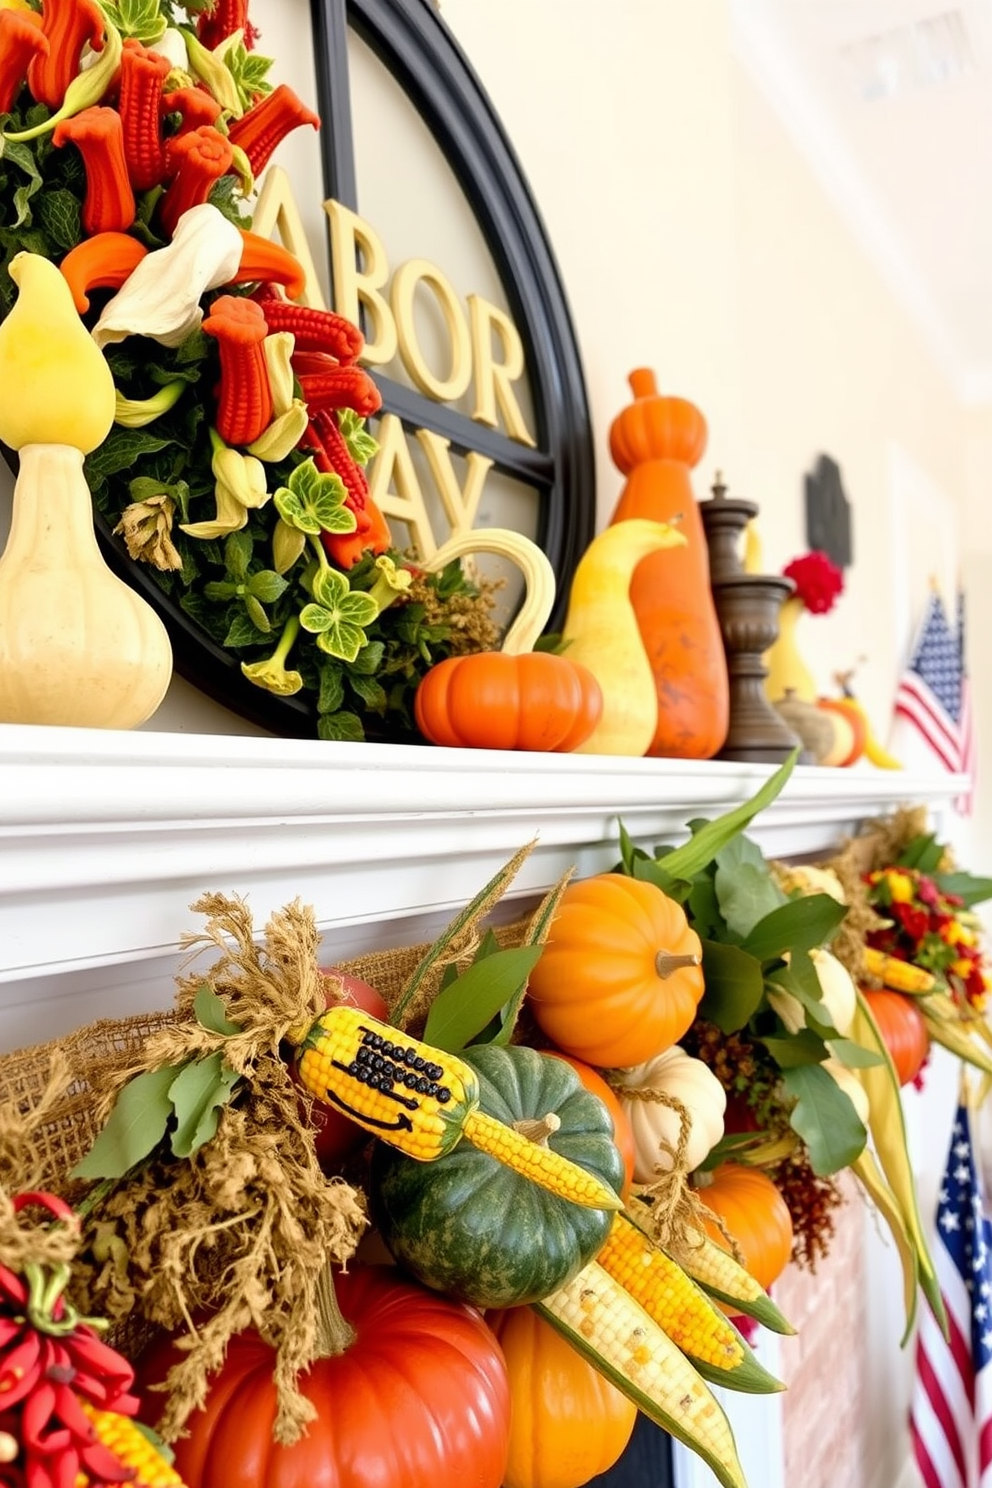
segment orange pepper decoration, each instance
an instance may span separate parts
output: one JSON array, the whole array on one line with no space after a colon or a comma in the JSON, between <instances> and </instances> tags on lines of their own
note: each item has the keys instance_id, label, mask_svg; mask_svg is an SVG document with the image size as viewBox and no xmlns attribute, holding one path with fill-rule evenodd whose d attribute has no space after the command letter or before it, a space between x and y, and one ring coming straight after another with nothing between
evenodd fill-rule
<instances>
[{"instance_id":1,"label":"orange pepper decoration","mask_svg":"<svg viewBox=\"0 0 992 1488\"><path fill-rule=\"evenodd\" d=\"M729 690L726 657L710 583L708 546L689 474L707 448L707 425L701 412L689 401L659 394L653 371L638 368L629 375L634 401L617 416L610 429L610 456L627 479L610 522L639 518L678 524L688 543L685 548L655 551L640 562L631 581L630 598L657 687L658 723L648 754L662 757L711 758L725 742L729 724Z\"/></svg>"}]
</instances>

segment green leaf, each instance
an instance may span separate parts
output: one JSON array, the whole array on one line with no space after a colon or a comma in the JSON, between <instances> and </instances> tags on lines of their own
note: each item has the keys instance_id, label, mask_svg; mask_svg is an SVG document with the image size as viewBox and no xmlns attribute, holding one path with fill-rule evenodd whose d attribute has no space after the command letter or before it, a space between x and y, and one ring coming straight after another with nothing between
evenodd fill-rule
<instances>
[{"instance_id":1,"label":"green leaf","mask_svg":"<svg viewBox=\"0 0 992 1488\"><path fill-rule=\"evenodd\" d=\"M760 960L765 961L784 955L786 951L807 951L823 945L843 919L847 911L846 907L828 894L815 894L788 901L756 923L744 940L743 947Z\"/></svg>"},{"instance_id":2,"label":"green leaf","mask_svg":"<svg viewBox=\"0 0 992 1488\"><path fill-rule=\"evenodd\" d=\"M267 633L259 630L243 607L237 607L233 611L228 629L223 641L224 648L240 648L262 644L265 640ZM212 587L207 584L206 589Z\"/></svg>"},{"instance_id":3,"label":"green leaf","mask_svg":"<svg viewBox=\"0 0 992 1488\"><path fill-rule=\"evenodd\" d=\"M896 861L899 866L915 869L927 875L934 873L938 868L943 855L943 846L939 843L935 834L919 834L911 840Z\"/></svg>"},{"instance_id":4,"label":"green leaf","mask_svg":"<svg viewBox=\"0 0 992 1488\"><path fill-rule=\"evenodd\" d=\"M827 1046L831 1055L848 1068L865 1068L884 1063L883 1057L878 1053L865 1047L853 1040L842 1037L829 1039Z\"/></svg>"},{"instance_id":5,"label":"green leaf","mask_svg":"<svg viewBox=\"0 0 992 1488\"><path fill-rule=\"evenodd\" d=\"M797 748L749 800L727 813L707 823L688 842L666 854L659 864L673 877L690 881L716 857L717 853L739 833L744 830L755 817L779 796L794 768L800 752Z\"/></svg>"},{"instance_id":6,"label":"green leaf","mask_svg":"<svg viewBox=\"0 0 992 1488\"><path fill-rule=\"evenodd\" d=\"M352 712L338 712L320 715L318 719L318 738L329 741L362 742L365 736L361 720Z\"/></svg>"},{"instance_id":7,"label":"green leaf","mask_svg":"<svg viewBox=\"0 0 992 1488\"><path fill-rule=\"evenodd\" d=\"M300 622L303 628L313 634L319 635L330 628L334 622L330 611L321 605L315 604L307 604L300 612Z\"/></svg>"},{"instance_id":8,"label":"green leaf","mask_svg":"<svg viewBox=\"0 0 992 1488\"><path fill-rule=\"evenodd\" d=\"M72 192L63 188L43 192L37 199L36 210L37 221L59 249L67 251L76 246L83 237L80 202Z\"/></svg>"},{"instance_id":9,"label":"green leaf","mask_svg":"<svg viewBox=\"0 0 992 1488\"><path fill-rule=\"evenodd\" d=\"M43 181L36 162L34 153L29 144L0 138L0 154L5 162L13 164L29 178L27 182L15 188L12 196L16 214L15 219L11 226L16 230L31 221L31 209L29 204L32 198L42 187Z\"/></svg>"},{"instance_id":10,"label":"green leaf","mask_svg":"<svg viewBox=\"0 0 992 1488\"><path fill-rule=\"evenodd\" d=\"M826 1051L823 1039L808 1029L802 1029L796 1034L783 1037L775 1036L764 1037L760 1040L781 1069L822 1062L825 1057Z\"/></svg>"},{"instance_id":11,"label":"green leaf","mask_svg":"<svg viewBox=\"0 0 992 1488\"><path fill-rule=\"evenodd\" d=\"M321 665L319 675L320 679L317 703L318 714L334 714L342 707L344 700L343 669L329 662Z\"/></svg>"},{"instance_id":12,"label":"green leaf","mask_svg":"<svg viewBox=\"0 0 992 1488\"><path fill-rule=\"evenodd\" d=\"M133 37L148 45L160 40L166 28L166 20L160 11L159 0L101 0L104 11L111 22L125 37Z\"/></svg>"},{"instance_id":13,"label":"green leaf","mask_svg":"<svg viewBox=\"0 0 992 1488\"><path fill-rule=\"evenodd\" d=\"M115 424L103 443L86 457L84 468L88 484L93 485L121 471L138 465L141 456L156 453L171 444L172 440L159 437L140 429L127 429Z\"/></svg>"},{"instance_id":14,"label":"green leaf","mask_svg":"<svg viewBox=\"0 0 992 1488\"><path fill-rule=\"evenodd\" d=\"M436 997L430 1008L423 1036L425 1042L444 1051L454 1053L464 1048L517 993L525 983L542 952L542 946L526 946L501 950L470 966Z\"/></svg>"},{"instance_id":15,"label":"green leaf","mask_svg":"<svg viewBox=\"0 0 992 1488\"><path fill-rule=\"evenodd\" d=\"M326 653L349 663L355 659L366 640L364 631L358 626L329 617L332 622L317 636L317 646ZM301 621L307 629L311 628L303 619L301 614Z\"/></svg>"},{"instance_id":16,"label":"green leaf","mask_svg":"<svg viewBox=\"0 0 992 1488\"><path fill-rule=\"evenodd\" d=\"M228 1019L224 1003L209 984L205 983L200 986L195 995L193 1004L195 1016L202 1027L217 1034L228 1036L242 1032L241 1027Z\"/></svg>"},{"instance_id":17,"label":"green leaf","mask_svg":"<svg viewBox=\"0 0 992 1488\"><path fill-rule=\"evenodd\" d=\"M701 938L718 939L723 940L727 939L725 925L716 894L714 878L707 870L696 877L689 895L684 904L692 926Z\"/></svg>"},{"instance_id":18,"label":"green leaf","mask_svg":"<svg viewBox=\"0 0 992 1488\"><path fill-rule=\"evenodd\" d=\"M231 533L224 541L224 559L227 570L231 577L241 582L246 581L254 545L252 535L244 529Z\"/></svg>"},{"instance_id":19,"label":"green leaf","mask_svg":"<svg viewBox=\"0 0 992 1488\"><path fill-rule=\"evenodd\" d=\"M248 592L264 604L270 604L278 600L288 587L288 583L283 577L273 570L263 570L251 576L248 582Z\"/></svg>"},{"instance_id":20,"label":"green leaf","mask_svg":"<svg viewBox=\"0 0 992 1488\"><path fill-rule=\"evenodd\" d=\"M70 1177L92 1179L118 1179L151 1153L165 1135L173 1110L168 1091L183 1065L167 1065L137 1075L123 1087L106 1123L87 1154L72 1170Z\"/></svg>"},{"instance_id":21,"label":"green leaf","mask_svg":"<svg viewBox=\"0 0 992 1488\"><path fill-rule=\"evenodd\" d=\"M760 1005L764 992L764 982L760 963L752 956L741 951L738 947L704 939L702 945L705 992L698 1011L700 1017L715 1024L723 1032L729 1034L745 1026Z\"/></svg>"},{"instance_id":22,"label":"green leaf","mask_svg":"<svg viewBox=\"0 0 992 1488\"><path fill-rule=\"evenodd\" d=\"M693 886L690 881L675 878L654 859L645 857L634 859L631 877L654 884L670 898L681 904L688 898Z\"/></svg>"},{"instance_id":23,"label":"green leaf","mask_svg":"<svg viewBox=\"0 0 992 1488\"><path fill-rule=\"evenodd\" d=\"M789 964L775 967L765 973L768 981L788 992L799 1001L805 1011L806 1021L813 1030L824 1036L837 1037L837 1031L834 1027L822 995L822 988L813 963L806 951L797 950L791 955Z\"/></svg>"},{"instance_id":24,"label":"green leaf","mask_svg":"<svg viewBox=\"0 0 992 1488\"><path fill-rule=\"evenodd\" d=\"M273 495L273 503L282 518L287 524L304 533L313 536L318 536L321 530L319 521L305 506L299 497L289 489L284 487L278 489Z\"/></svg>"},{"instance_id":25,"label":"green leaf","mask_svg":"<svg viewBox=\"0 0 992 1488\"><path fill-rule=\"evenodd\" d=\"M934 873L934 880L941 892L955 895L961 898L967 908L992 897L992 878L984 877L976 877L966 872Z\"/></svg>"},{"instance_id":26,"label":"green leaf","mask_svg":"<svg viewBox=\"0 0 992 1488\"><path fill-rule=\"evenodd\" d=\"M244 592L243 599L245 608L254 626L264 634L271 634L272 626L263 607L251 592Z\"/></svg>"},{"instance_id":27,"label":"green leaf","mask_svg":"<svg viewBox=\"0 0 992 1488\"><path fill-rule=\"evenodd\" d=\"M351 409L342 409L338 415L339 429L356 464L365 466L377 452L379 447L378 441L368 433L364 419Z\"/></svg>"},{"instance_id":28,"label":"green leaf","mask_svg":"<svg viewBox=\"0 0 992 1488\"><path fill-rule=\"evenodd\" d=\"M349 683L353 690L369 710L378 713L384 713L388 703L388 696L381 684L375 677L353 672L349 677ZM359 652L359 660L363 653Z\"/></svg>"},{"instance_id":29,"label":"green leaf","mask_svg":"<svg viewBox=\"0 0 992 1488\"><path fill-rule=\"evenodd\" d=\"M746 937L758 922L779 906L785 903L786 896L774 881L764 856L754 842L741 835L721 850L716 857L715 891L721 912L729 928L738 935Z\"/></svg>"},{"instance_id":30,"label":"green leaf","mask_svg":"<svg viewBox=\"0 0 992 1488\"><path fill-rule=\"evenodd\" d=\"M855 1161L866 1145L867 1133L849 1097L821 1064L799 1066L783 1071L783 1083L787 1092L797 1100L790 1119L793 1128L806 1144L813 1171L820 1176L828 1176L838 1172Z\"/></svg>"},{"instance_id":31,"label":"green leaf","mask_svg":"<svg viewBox=\"0 0 992 1488\"><path fill-rule=\"evenodd\" d=\"M370 641L368 645L364 647L352 666L352 672L371 677L375 675L381 668L385 651L385 647L383 641Z\"/></svg>"},{"instance_id":32,"label":"green leaf","mask_svg":"<svg viewBox=\"0 0 992 1488\"><path fill-rule=\"evenodd\" d=\"M201 1059L190 1061L174 1079L168 1093L176 1114L176 1126L171 1139L171 1148L175 1157L187 1158L216 1134L221 1108L229 1102L240 1076L224 1059L220 1050Z\"/></svg>"}]
</instances>

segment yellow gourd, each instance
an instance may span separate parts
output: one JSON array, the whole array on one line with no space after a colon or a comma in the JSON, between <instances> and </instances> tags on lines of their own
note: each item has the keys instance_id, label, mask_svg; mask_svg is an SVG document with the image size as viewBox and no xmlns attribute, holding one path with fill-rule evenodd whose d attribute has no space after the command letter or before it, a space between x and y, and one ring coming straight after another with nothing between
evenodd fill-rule
<instances>
[{"instance_id":1,"label":"yellow gourd","mask_svg":"<svg viewBox=\"0 0 992 1488\"><path fill-rule=\"evenodd\" d=\"M603 693L602 719L592 734L575 752L617 755L644 755L651 744L657 724L658 706L655 682L628 593L635 568L645 556L662 549L685 545L685 539L673 525L635 518L614 524L593 539L580 560L573 579L563 634L568 658L587 667L597 679Z\"/></svg>"},{"instance_id":2,"label":"yellow gourd","mask_svg":"<svg viewBox=\"0 0 992 1488\"><path fill-rule=\"evenodd\" d=\"M16 302L0 328L0 440L16 451L30 444L69 444L86 455L105 439L115 416L115 390L111 371L77 314L68 285L55 265L40 255L22 251L11 260L8 273L20 291Z\"/></svg>"},{"instance_id":3,"label":"yellow gourd","mask_svg":"<svg viewBox=\"0 0 992 1488\"><path fill-rule=\"evenodd\" d=\"M38 254L20 253L11 262L10 273L19 290L18 300L0 328L0 439L20 452L9 539L0 561L0 723L130 728L146 720L160 704L171 678L172 654L166 630L152 608L107 568L94 538L91 496L83 472L83 456L105 440L114 419L115 393L110 369L78 318L67 284L54 266Z\"/></svg>"}]
</instances>

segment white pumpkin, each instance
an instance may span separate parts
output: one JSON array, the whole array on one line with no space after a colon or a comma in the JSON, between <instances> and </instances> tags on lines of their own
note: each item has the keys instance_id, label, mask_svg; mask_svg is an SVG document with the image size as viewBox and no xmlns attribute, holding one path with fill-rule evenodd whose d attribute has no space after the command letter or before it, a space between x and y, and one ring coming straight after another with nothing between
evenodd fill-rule
<instances>
[{"instance_id":1,"label":"white pumpkin","mask_svg":"<svg viewBox=\"0 0 992 1488\"><path fill-rule=\"evenodd\" d=\"M639 1097L627 1091L650 1090L661 1091L679 1101L686 1109L691 1123L685 1160L690 1171L698 1167L723 1135L726 1094L721 1083L706 1064L676 1045L643 1063L616 1072L620 1083L616 1093L631 1124L635 1147L634 1180L639 1183L650 1183L657 1178L657 1170L670 1171L673 1164L672 1152L661 1144L666 1141L674 1151L678 1148L681 1125L678 1112L658 1101Z\"/></svg>"},{"instance_id":2,"label":"white pumpkin","mask_svg":"<svg viewBox=\"0 0 992 1488\"><path fill-rule=\"evenodd\" d=\"M838 1033L846 1037L852 1028L857 1008L857 992L852 978L840 961L828 949L813 948L809 953L814 965L820 985L823 1003ZM805 1011L802 1004L787 991L768 992L768 1000L791 1034L795 1034L806 1026Z\"/></svg>"}]
</instances>

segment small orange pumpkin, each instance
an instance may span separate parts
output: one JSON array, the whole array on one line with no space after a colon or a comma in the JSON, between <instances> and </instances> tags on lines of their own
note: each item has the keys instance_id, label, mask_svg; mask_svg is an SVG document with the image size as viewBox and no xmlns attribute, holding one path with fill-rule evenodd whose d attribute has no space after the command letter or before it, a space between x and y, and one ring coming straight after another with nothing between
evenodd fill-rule
<instances>
[{"instance_id":1,"label":"small orange pumpkin","mask_svg":"<svg viewBox=\"0 0 992 1488\"><path fill-rule=\"evenodd\" d=\"M529 977L528 998L536 1021L555 1046L600 1069L640 1064L675 1044L691 1026L704 990L699 936L689 927L683 908L652 883L606 872L571 884L565 889L541 956Z\"/></svg>"},{"instance_id":2,"label":"small orange pumpkin","mask_svg":"<svg viewBox=\"0 0 992 1488\"><path fill-rule=\"evenodd\" d=\"M698 1189L698 1196L706 1206L721 1218L739 1247L745 1267L766 1291L779 1276L791 1258L793 1242L793 1226L790 1212L781 1193L765 1172L758 1168L727 1162L717 1167L710 1176L711 1181ZM727 1243L716 1224L706 1226L712 1238L726 1249Z\"/></svg>"},{"instance_id":3,"label":"small orange pumpkin","mask_svg":"<svg viewBox=\"0 0 992 1488\"><path fill-rule=\"evenodd\" d=\"M511 1400L508 1464L503 1479L504 1488L576 1488L612 1467L626 1447L636 1422L637 1407L585 1359L531 1307L519 1307L485 1316L505 1355Z\"/></svg>"},{"instance_id":4,"label":"small orange pumpkin","mask_svg":"<svg viewBox=\"0 0 992 1488\"><path fill-rule=\"evenodd\" d=\"M414 710L418 730L432 743L443 746L553 752L570 752L589 738L600 719L603 703L600 685L589 669L558 654L531 651L517 656L495 651L450 658L429 669L415 693Z\"/></svg>"},{"instance_id":5,"label":"small orange pumpkin","mask_svg":"<svg viewBox=\"0 0 992 1488\"><path fill-rule=\"evenodd\" d=\"M817 699L816 707L826 713L836 725L834 747L820 762L825 765L851 766L863 756L867 743L867 722L865 716L854 706L843 699L821 697Z\"/></svg>"},{"instance_id":6,"label":"small orange pumpkin","mask_svg":"<svg viewBox=\"0 0 992 1488\"><path fill-rule=\"evenodd\" d=\"M919 1073L929 1053L930 1038L926 1022L914 998L894 990L864 990L863 995L894 1065L900 1086L911 1083Z\"/></svg>"}]
</instances>

